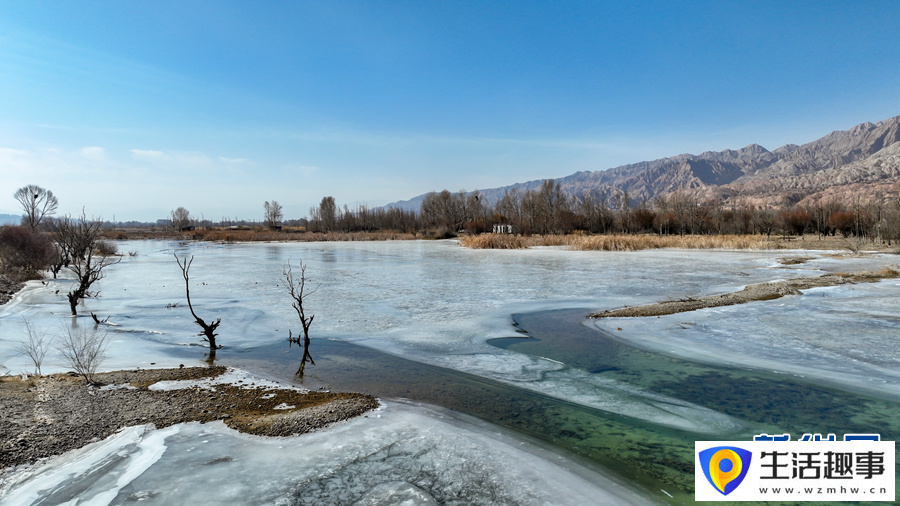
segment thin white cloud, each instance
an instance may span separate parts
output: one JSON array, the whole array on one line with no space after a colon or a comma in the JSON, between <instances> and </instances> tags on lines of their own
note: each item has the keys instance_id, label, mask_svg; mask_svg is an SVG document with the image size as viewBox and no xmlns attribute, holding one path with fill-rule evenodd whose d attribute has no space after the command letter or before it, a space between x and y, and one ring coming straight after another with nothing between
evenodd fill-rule
<instances>
[{"instance_id":1,"label":"thin white cloud","mask_svg":"<svg viewBox=\"0 0 900 506\"><path fill-rule=\"evenodd\" d=\"M271 134L277 136L284 135L289 138L303 142L309 142L388 147L393 148L415 146L447 146L458 145L468 147L476 147L500 149L506 147L525 147L593 151L616 153L631 150L623 142L634 144L633 139L614 136L591 138L593 137L571 137L523 138L482 136L446 136L440 135L369 132L349 129L348 130L334 129L323 131L298 131Z\"/></svg>"},{"instance_id":2,"label":"thin white cloud","mask_svg":"<svg viewBox=\"0 0 900 506\"><path fill-rule=\"evenodd\" d=\"M151 150L147 150L134 149L130 150L132 158L138 161L150 161L154 162L163 161L166 159L166 155L161 151Z\"/></svg>"},{"instance_id":3,"label":"thin white cloud","mask_svg":"<svg viewBox=\"0 0 900 506\"><path fill-rule=\"evenodd\" d=\"M0 157L6 159L14 157L18 157L25 156L29 154L29 152L25 150L10 148L0 147Z\"/></svg>"},{"instance_id":4,"label":"thin white cloud","mask_svg":"<svg viewBox=\"0 0 900 506\"><path fill-rule=\"evenodd\" d=\"M320 167L308 165L291 165L284 168L284 172L290 174L302 176L306 177L311 176L320 171L322 171Z\"/></svg>"},{"instance_id":5,"label":"thin white cloud","mask_svg":"<svg viewBox=\"0 0 900 506\"><path fill-rule=\"evenodd\" d=\"M170 155L171 160L178 166L180 167L192 169L205 169L212 168L213 163L209 156L202 153L182 152L177 152Z\"/></svg>"},{"instance_id":6,"label":"thin white cloud","mask_svg":"<svg viewBox=\"0 0 900 506\"><path fill-rule=\"evenodd\" d=\"M130 149L132 159L138 162L149 163L162 168L171 169L194 170L207 170L215 168L215 164L212 158L203 153L197 152L168 152L156 150L152 150Z\"/></svg>"},{"instance_id":7,"label":"thin white cloud","mask_svg":"<svg viewBox=\"0 0 900 506\"><path fill-rule=\"evenodd\" d=\"M34 174L36 165L34 162L35 157L33 153L25 150L10 148L0 147L0 187L5 185L2 183L15 184L14 181L26 174Z\"/></svg>"},{"instance_id":8,"label":"thin white cloud","mask_svg":"<svg viewBox=\"0 0 900 506\"><path fill-rule=\"evenodd\" d=\"M105 148L101 147L92 146L90 147L85 147L80 150L81 154L84 158L92 161L101 162L106 160L106 152Z\"/></svg>"},{"instance_id":9,"label":"thin white cloud","mask_svg":"<svg viewBox=\"0 0 900 506\"><path fill-rule=\"evenodd\" d=\"M232 158L220 156L218 159L219 161L230 164L244 164L249 162L249 159L245 158Z\"/></svg>"}]
</instances>

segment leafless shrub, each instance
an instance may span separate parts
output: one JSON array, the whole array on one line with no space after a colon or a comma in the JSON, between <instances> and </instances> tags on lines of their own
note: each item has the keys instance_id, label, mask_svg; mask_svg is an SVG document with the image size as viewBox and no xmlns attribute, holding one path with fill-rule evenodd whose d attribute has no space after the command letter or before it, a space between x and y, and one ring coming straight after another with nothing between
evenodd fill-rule
<instances>
[{"instance_id":1,"label":"leafless shrub","mask_svg":"<svg viewBox=\"0 0 900 506\"><path fill-rule=\"evenodd\" d=\"M118 250L117 246L113 243L108 241L102 240L96 241L95 248L96 252L102 256L113 256L118 254Z\"/></svg>"},{"instance_id":2,"label":"leafless shrub","mask_svg":"<svg viewBox=\"0 0 900 506\"><path fill-rule=\"evenodd\" d=\"M108 332L95 326L91 328L81 328L74 331L67 327L65 333L60 337L61 341L58 350L69 366L89 384L95 384L94 376L101 363L106 357L106 351L108 343Z\"/></svg>"},{"instance_id":3,"label":"leafless shrub","mask_svg":"<svg viewBox=\"0 0 900 506\"><path fill-rule=\"evenodd\" d=\"M52 342L52 338L34 328L32 324L26 319L25 324L27 339L19 344L15 349L20 353L29 357L33 362L35 369L35 374L41 375L41 367L44 360L51 347Z\"/></svg>"},{"instance_id":4,"label":"leafless shrub","mask_svg":"<svg viewBox=\"0 0 900 506\"><path fill-rule=\"evenodd\" d=\"M45 235L23 226L2 226L0 230L0 270L9 278L18 281L41 278L40 271L48 268L54 260L55 252L52 241Z\"/></svg>"},{"instance_id":5,"label":"leafless shrub","mask_svg":"<svg viewBox=\"0 0 900 506\"><path fill-rule=\"evenodd\" d=\"M861 250L864 243L864 239L860 237L849 237L845 239L845 243L846 247L851 253L855 254L859 254Z\"/></svg>"}]
</instances>

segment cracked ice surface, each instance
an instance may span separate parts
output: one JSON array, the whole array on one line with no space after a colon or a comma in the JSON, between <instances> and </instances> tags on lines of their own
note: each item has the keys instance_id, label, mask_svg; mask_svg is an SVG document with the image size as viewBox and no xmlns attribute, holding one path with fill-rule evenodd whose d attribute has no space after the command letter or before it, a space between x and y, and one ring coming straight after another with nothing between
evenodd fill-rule
<instances>
[{"instance_id":1,"label":"cracked ice surface","mask_svg":"<svg viewBox=\"0 0 900 506\"><path fill-rule=\"evenodd\" d=\"M618 504L649 504L653 502L612 479L541 449L532 443L473 419L450 411L389 402L378 411L319 432L288 438L263 438L234 432L219 422L206 424L188 423L154 431L147 426L130 428L100 442L55 458L40 467L18 474L16 482L0 490L0 501L7 505L79 503L104 505L137 502L144 504L347 504L376 505L401 504L515 504L519 505Z\"/></svg>"},{"instance_id":2,"label":"cracked ice surface","mask_svg":"<svg viewBox=\"0 0 900 506\"><path fill-rule=\"evenodd\" d=\"M900 333L899 300L900 280L890 279L879 282L809 289L801 296L789 296L778 299L644 319L618 318L588 322L634 345L694 360L754 368L807 377L900 399L900 349L896 345L896 338ZM621 327L623 332L611 332Z\"/></svg>"},{"instance_id":3,"label":"cracked ice surface","mask_svg":"<svg viewBox=\"0 0 900 506\"><path fill-rule=\"evenodd\" d=\"M658 396L538 357L531 357L487 345L488 338L518 336L511 325L511 313L563 308L601 309L648 303L671 297L697 296L738 290L746 284L800 276L815 276L827 271L877 268L891 262L891 256L839 260L820 255L805 264L784 268L775 260L791 252L711 252L660 250L628 253L563 251L552 247L520 251L482 251L463 248L450 241L416 241L337 243L222 244L137 241L119 244L121 251L137 250L139 254L109 268L107 277L100 282L101 299L87 301L80 318L68 318L65 297L69 281L33 282L10 303L0 308L0 360L13 374L31 371L30 362L13 350L24 334L24 318L50 334L64 332L64 326L93 327L89 312L110 320L110 356L103 369L170 366L202 360L205 353L184 300L184 283L172 254L193 255L191 290L196 310L206 319L222 317L219 341L227 347L222 352L284 341L288 329L299 327L280 278L283 263L305 261L311 285L320 288L307 299L309 312L316 315L312 337L345 340L416 360L486 377L594 407L689 430L725 434L740 426L740 422L695 405ZM676 341L685 356L707 353L710 344L704 330ZM639 343L667 342L669 330L649 323L647 333L628 333ZM871 343L861 342L854 358L863 362L881 359ZM819 325L820 333L835 342L831 349L840 348L845 336L834 333L835 326ZM58 356L50 352L43 371L66 370ZM805 348L814 363L822 354L814 347ZM893 287L872 300L886 301ZM752 305L733 307L738 314ZM650 329L663 329L654 336Z\"/></svg>"}]
</instances>

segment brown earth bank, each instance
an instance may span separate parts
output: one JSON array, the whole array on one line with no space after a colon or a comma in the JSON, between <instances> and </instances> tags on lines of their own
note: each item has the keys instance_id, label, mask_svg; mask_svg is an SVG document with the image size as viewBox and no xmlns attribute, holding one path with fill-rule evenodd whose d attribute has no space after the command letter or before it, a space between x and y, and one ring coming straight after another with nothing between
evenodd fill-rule
<instances>
[{"instance_id":1,"label":"brown earth bank","mask_svg":"<svg viewBox=\"0 0 900 506\"><path fill-rule=\"evenodd\" d=\"M24 287L24 283L16 282L13 281L0 274L0 305L4 304L10 300L16 293Z\"/></svg>"},{"instance_id":2,"label":"brown earth bank","mask_svg":"<svg viewBox=\"0 0 900 506\"><path fill-rule=\"evenodd\" d=\"M852 273L835 273L809 278L797 278L781 281L749 285L740 291L725 294L660 302L643 306L627 307L590 314L589 318L642 317L667 315L707 308L740 304L756 301L776 299L784 296L801 294L801 290L817 287L835 286L849 283L874 282L884 279L900 277L900 271L890 268L886 268L879 271L867 271Z\"/></svg>"},{"instance_id":3,"label":"brown earth bank","mask_svg":"<svg viewBox=\"0 0 900 506\"><path fill-rule=\"evenodd\" d=\"M160 239L223 242L325 242L411 240L431 238L429 234L403 232L395 230L343 232L336 231L328 232L318 232L308 231L302 227L284 227L280 229L272 229L256 226L254 227L208 227L182 231L156 228L118 228L105 230L103 234L104 239L117 240Z\"/></svg>"},{"instance_id":4,"label":"brown earth bank","mask_svg":"<svg viewBox=\"0 0 900 506\"><path fill-rule=\"evenodd\" d=\"M97 382L121 387L108 390L86 385L82 379L68 374L37 376L25 379L9 376L0 378L0 470L63 453L103 439L128 426L153 424L158 428L191 421L205 422L222 420L230 427L242 432L265 436L287 436L305 433L361 415L379 406L377 399L369 395L280 389L253 384L216 384L209 388L196 387L161 391L148 390L149 386L159 381L211 378L225 373L225 366L122 371L96 374Z\"/></svg>"}]
</instances>

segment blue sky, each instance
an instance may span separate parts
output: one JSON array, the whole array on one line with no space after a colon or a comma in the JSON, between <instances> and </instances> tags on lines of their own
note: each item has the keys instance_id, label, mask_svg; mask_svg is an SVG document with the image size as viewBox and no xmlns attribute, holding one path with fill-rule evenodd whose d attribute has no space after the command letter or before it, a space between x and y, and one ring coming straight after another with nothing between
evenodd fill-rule
<instances>
[{"instance_id":1,"label":"blue sky","mask_svg":"<svg viewBox=\"0 0 900 506\"><path fill-rule=\"evenodd\" d=\"M676 155L760 144L772 150L786 143L802 143L865 121L880 121L900 113L900 1L620 2L356 1L0 1L0 212L19 212L12 193L30 182L51 189L60 198L60 211L120 220L156 220L181 205L199 217L261 219L264 200L279 200L289 218L301 218L327 194L340 203L380 205L431 191L487 188Z\"/></svg>"}]
</instances>

